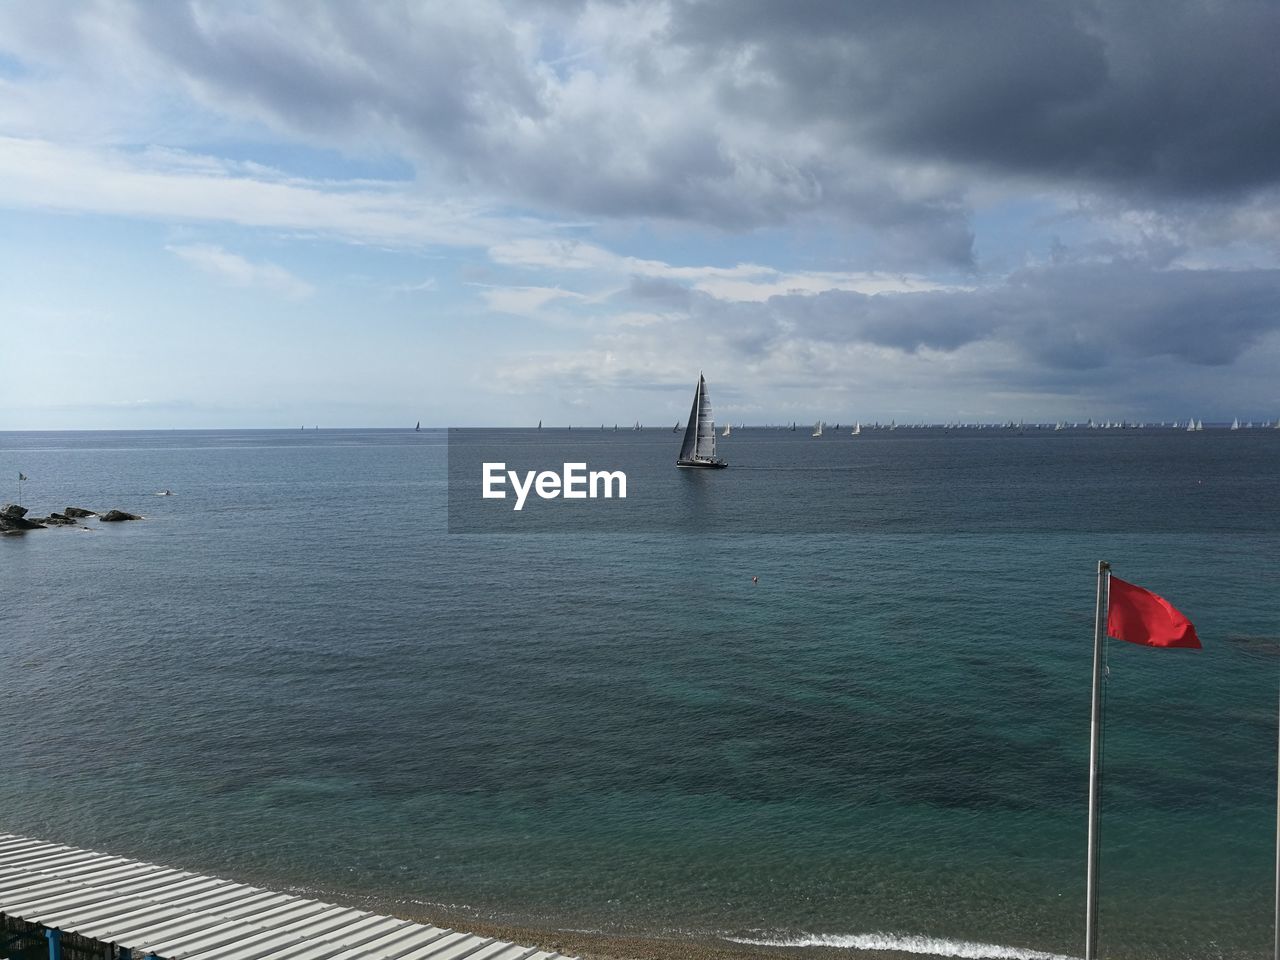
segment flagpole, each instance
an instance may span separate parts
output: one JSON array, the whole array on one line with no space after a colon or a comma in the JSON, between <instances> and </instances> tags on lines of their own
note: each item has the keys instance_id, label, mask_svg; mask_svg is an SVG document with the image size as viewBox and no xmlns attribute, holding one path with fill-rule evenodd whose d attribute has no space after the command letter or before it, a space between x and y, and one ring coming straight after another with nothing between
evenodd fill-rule
<instances>
[{"instance_id":1,"label":"flagpole","mask_svg":"<svg viewBox=\"0 0 1280 960\"><path fill-rule=\"evenodd\" d=\"M1088 817L1088 836L1086 900L1086 933L1085 960L1097 960L1098 936L1098 887L1100 774L1100 746L1102 719L1102 679L1103 645L1105 640L1109 593L1110 565L1105 561L1098 561L1093 661Z\"/></svg>"}]
</instances>

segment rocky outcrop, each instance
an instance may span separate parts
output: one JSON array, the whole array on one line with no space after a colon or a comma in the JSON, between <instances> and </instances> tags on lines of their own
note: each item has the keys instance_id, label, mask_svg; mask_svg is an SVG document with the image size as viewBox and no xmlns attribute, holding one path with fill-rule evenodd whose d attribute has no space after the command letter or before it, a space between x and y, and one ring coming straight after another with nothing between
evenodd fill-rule
<instances>
[{"instance_id":1,"label":"rocky outcrop","mask_svg":"<svg viewBox=\"0 0 1280 960\"><path fill-rule=\"evenodd\" d=\"M45 518L41 518L38 522L47 526L72 525L76 525L77 520L59 513L54 512Z\"/></svg>"},{"instance_id":2,"label":"rocky outcrop","mask_svg":"<svg viewBox=\"0 0 1280 960\"><path fill-rule=\"evenodd\" d=\"M142 520L141 516L119 510L110 510L102 514L82 508L74 507L66 507L63 513L51 512L48 517L27 517L28 509L18 504L5 504L0 510L0 533L14 533L25 530L40 529L50 526L77 526L79 520L92 516L97 516L101 522L116 522Z\"/></svg>"},{"instance_id":3,"label":"rocky outcrop","mask_svg":"<svg viewBox=\"0 0 1280 960\"><path fill-rule=\"evenodd\" d=\"M143 517L118 510L112 509L99 516L100 522L113 522L139 520Z\"/></svg>"},{"instance_id":4,"label":"rocky outcrop","mask_svg":"<svg viewBox=\"0 0 1280 960\"><path fill-rule=\"evenodd\" d=\"M41 523L26 519L27 508L14 504L5 504L0 510L0 533L8 533L31 529L40 529L45 526Z\"/></svg>"}]
</instances>

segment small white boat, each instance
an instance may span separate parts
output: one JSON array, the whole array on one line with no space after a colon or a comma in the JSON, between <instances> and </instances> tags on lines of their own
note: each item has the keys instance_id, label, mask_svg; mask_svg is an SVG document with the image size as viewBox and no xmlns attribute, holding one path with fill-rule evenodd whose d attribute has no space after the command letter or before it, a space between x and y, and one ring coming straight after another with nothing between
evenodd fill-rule
<instances>
[{"instance_id":1,"label":"small white boat","mask_svg":"<svg viewBox=\"0 0 1280 960\"><path fill-rule=\"evenodd\" d=\"M722 437L727 437L731 436L732 430L731 424L726 424L722 433Z\"/></svg>"},{"instance_id":2,"label":"small white boat","mask_svg":"<svg viewBox=\"0 0 1280 960\"><path fill-rule=\"evenodd\" d=\"M823 436L823 425L822 421L818 421L815 425L811 436L815 438Z\"/></svg>"},{"instance_id":3,"label":"small white boat","mask_svg":"<svg viewBox=\"0 0 1280 960\"><path fill-rule=\"evenodd\" d=\"M851 433L852 436L857 436L861 434L862 430L860 422L857 422Z\"/></svg>"}]
</instances>

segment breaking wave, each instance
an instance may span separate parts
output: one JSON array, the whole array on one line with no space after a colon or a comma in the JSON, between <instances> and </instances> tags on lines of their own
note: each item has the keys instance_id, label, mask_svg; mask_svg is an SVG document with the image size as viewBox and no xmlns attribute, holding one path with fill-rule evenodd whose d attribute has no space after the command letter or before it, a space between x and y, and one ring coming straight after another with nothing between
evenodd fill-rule
<instances>
[{"instance_id":1,"label":"breaking wave","mask_svg":"<svg viewBox=\"0 0 1280 960\"><path fill-rule=\"evenodd\" d=\"M878 950L972 960L1079 960L1070 956L1003 945L951 940L919 935L903 935L877 932L865 934L801 934L791 937L763 938L723 937L733 942L752 945L786 947L824 947L857 950Z\"/></svg>"}]
</instances>

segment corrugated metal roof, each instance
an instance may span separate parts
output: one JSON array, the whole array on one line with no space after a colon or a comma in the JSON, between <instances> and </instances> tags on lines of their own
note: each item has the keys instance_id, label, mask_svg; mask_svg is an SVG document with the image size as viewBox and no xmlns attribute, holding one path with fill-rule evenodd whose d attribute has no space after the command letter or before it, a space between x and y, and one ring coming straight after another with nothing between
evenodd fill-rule
<instances>
[{"instance_id":1,"label":"corrugated metal roof","mask_svg":"<svg viewBox=\"0 0 1280 960\"><path fill-rule=\"evenodd\" d=\"M132 949L136 955L153 954L165 960L556 960L560 955L496 940L351 909L188 872L0 832L0 913L47 927Z\"/></svg>"}]
</instances>

